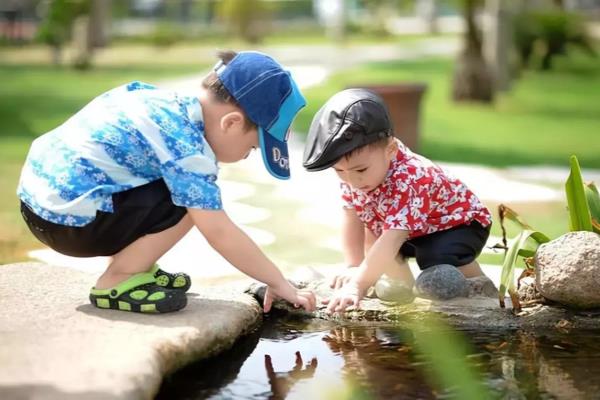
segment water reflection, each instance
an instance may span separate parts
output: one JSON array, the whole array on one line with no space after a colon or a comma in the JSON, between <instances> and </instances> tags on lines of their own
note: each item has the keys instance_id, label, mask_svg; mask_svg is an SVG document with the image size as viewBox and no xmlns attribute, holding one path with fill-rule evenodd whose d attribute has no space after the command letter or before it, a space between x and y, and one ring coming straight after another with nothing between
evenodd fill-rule
<instances>
[{"instance_id":1,"label":"water reflection","mask_svg":"<svg viewBox=\"0 0 600 400\"><path fill-rule=\"evenodd\" d=\"M435 398L436 394L426 383L419 369L415 367L415 361L411 346L407 343L411 338L411 333L394 328L374 327L348 327L344 326L332 329L323 338L333 353L341 355L344 359L343 373L347 380L355 382L361 386L366 393L368 398L417 398L422 399Z\"/></svg>"},{"instance_id":2,"label":"water reflection","mask_svg":"<svg viewBox=\"0 0 600 400\"><path fill-rule=\"evenodd\" d=\"M286 398L291 388L293 388L298 381L312 378L315 374L318 362L316 357L313 357L309 364L304 369L302 357L298 350L295 355L295 365L290 371L275 372L272 362L271 356L267 354L265 356L265 367L271 392L270 399L282 399Z\"/></svg>"},{"instance_id":3,"label":"water reflection","mask_svg":"<svg viewBox=\"0 0 600 400\"><path fill-rule=\"evenodd\" d=\"M158 399L230 399L235 398L274 399L315 398L410 399L449 398L450 393L435 388L428 380L430 364L413 350L413 342L420 339L411 332L392 326L341 326L333 322L285 320L268 321L261 330L243 339L231 350L214 359L199 363L183 370L164 383ZM515 399L600 399L600 342L596 340L599 332L560 333L552 331L535 334L521 331L487 332L462 331L471 345L468 358L482 370L482 378L494 398Z\"/></svg>"},{"instance_id":4,"label":"water reflection","mask_svg":"<svg viewBox=\"0 0 600 400\"><path fill-rule=\"evenodd\" d=\"M503 333L487 332L472 333L472 341L484 352L478 363L487 371L487 377L496 390L509 398L520 399L533 398L574 399L600 399L600 344L597 339L599 331L591 331L562 333L549 330L544 334L520 331Z\"/></svg>"}]
</instances>

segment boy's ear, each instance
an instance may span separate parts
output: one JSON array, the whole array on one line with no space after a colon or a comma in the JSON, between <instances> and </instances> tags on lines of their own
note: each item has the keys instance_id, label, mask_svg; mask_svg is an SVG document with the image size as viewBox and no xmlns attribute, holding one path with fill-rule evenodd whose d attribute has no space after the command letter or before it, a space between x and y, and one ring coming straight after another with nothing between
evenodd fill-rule
<instances>
[{"instance_id":1,"label":"boy's ear","mask_svg":"<svg viewBox=\"0 0 600 400\"><path fill-rule=\"evenodd\" d=\"M222 117L220 122L221 128L225 133L230 132L233 130L243 129L245 122L245 117L241 112L237 111L233 111L226 114Z\"/></svg>"},{"instance_id":2,"label":"boy's ear","mask_svg":"<svg viewBox=\"0 0 600 400\"><path fill-rule=\"evenodd\" d=\"M398 148L393 136L389 138L388 143L385 149L386 155L390 160L394 157Z\"/></svg>"}]
</instances>

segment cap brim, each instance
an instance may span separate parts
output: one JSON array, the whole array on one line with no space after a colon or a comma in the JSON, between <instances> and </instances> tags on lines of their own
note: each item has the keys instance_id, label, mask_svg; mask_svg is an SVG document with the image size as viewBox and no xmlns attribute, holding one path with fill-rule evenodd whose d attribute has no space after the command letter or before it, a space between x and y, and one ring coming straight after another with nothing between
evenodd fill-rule
<instances>
[{"instance_id":1,"label":"cap brim","mask_svg":"<svg viewBox=\"0 0 600 400\"><path fill-rule=\"evenodd\" d=\"M259 127L258 129L260 146L264 164L270 174L279 179L285 180L290 178L289 159L288 147L286 142L277 139Z\"/></svg>"}]
</instances>

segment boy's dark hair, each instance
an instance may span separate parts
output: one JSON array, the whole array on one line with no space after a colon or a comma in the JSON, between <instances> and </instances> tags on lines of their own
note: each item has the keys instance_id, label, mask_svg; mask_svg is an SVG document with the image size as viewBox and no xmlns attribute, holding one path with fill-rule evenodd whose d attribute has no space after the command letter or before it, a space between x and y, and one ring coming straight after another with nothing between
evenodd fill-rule
<instances>
[{"instance_id":1,"label":"boy's dark hair","mask_svg":"<svg viewBox=\"0 0 600 400\"><path fill-rule=\"evenodd\" d=\"M248 117L243 109L223 84L217 74L213 69L202 81L202 87L210 91L214 96L217 101L234 105L242 110L245 118L245 129L249 130L257 127L257 125ZM231 60L237 56L237 52L231 50L217 51L217 58L221 60L224 65L227 65Z\"/></svg>"}]
</instances>

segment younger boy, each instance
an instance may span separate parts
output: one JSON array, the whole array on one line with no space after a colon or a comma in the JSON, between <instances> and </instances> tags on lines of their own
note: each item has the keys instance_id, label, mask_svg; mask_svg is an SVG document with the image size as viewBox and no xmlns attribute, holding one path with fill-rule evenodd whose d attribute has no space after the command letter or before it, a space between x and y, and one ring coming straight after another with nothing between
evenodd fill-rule
<instances>
[{"instance_id":1,"label":"younger boy","mask_svg":"<svg viewBox=\"0 0 600 400\"><path fill-rule=\"evenodd\" d=\"M429 160L412 152L393 136L393 130L387 110L382 100L375 94L363 89L348 89L336 94L321 108L312 121L305 149L303 164L308 171L317 171L332 167L341 180L342 197L345 202L343 232L343 245L346 262L351 266L347 274L335 278L332 285L338 289L329 301L328 312L341 312L351 305L357 306L367 290L385 273L390 278L402 281L408 288L412 288L414 280L405 259L414 256L422 272L417 281L416 289L429 297L452 297L435 293L440 284L420 283L419 279L428 275L455 278L457 274L467 288L465 278L483 275L476 258L488 238L491 224L491 214L462 182L450 176ZM460 295L459 289L452 296Z\"/></svg>"},{"instance_id":2,"label":"younger boy","mask_svg":"<svg viewBox=\"0 0 600 400\"><path fill-rule=\"evenodd\" d=\"M291 75L269 56L256 52L224 52L218 55L221 60L204 80L195 97L159 89L152 85L135 82L116 88L98 97L56 129L36 139L33 143L22 171L18 189L23 217L33 234L42 242L61 253L77 257L111 256L110 264L91 290L90 301L97 307L139 312L166 312L179 310L188 303L184 292L191 286L187 274L171 274L159 269L154 263L195 225L215 249L239 270L269 285L263 306L267 312L275 295L311 310L316 306L313 292L295 290L250 238L231 221L223 209L217 180L218 162L235 162L246 158L252 150L260 147L265 165L271 174L280 179L289 178L287 141L290 124L305 102Z\"/></svg>"}]
</instances>

